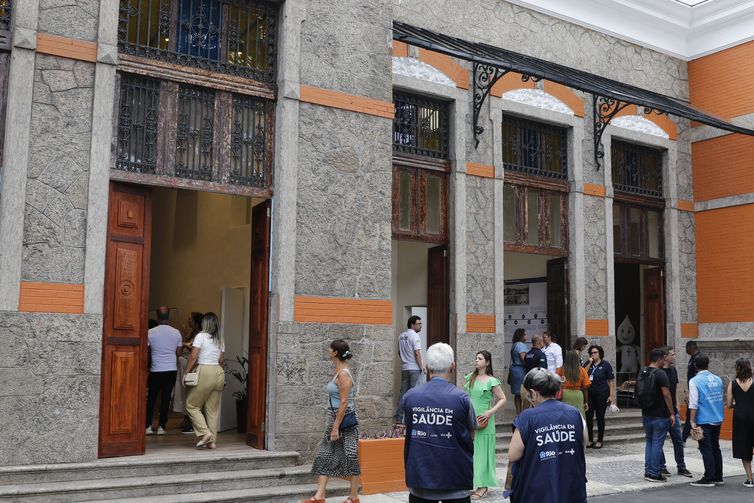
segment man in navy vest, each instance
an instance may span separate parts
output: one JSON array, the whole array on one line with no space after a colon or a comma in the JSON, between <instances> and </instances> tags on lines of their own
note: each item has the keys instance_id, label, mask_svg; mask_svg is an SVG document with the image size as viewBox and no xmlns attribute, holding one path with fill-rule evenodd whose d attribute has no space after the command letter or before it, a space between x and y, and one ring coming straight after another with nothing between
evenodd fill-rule
<instances>
[{"instance_id":1,"label":"man in navy vest","mask_svg":"<svg viewBox=\"0 0 754 503\"><path fill-rule=\"evenodd\" d=\"M708 371L709 359L705 354L697 354L695 360L696 374L689 383L689 402L690 420L692 429L700 428L703 432L703 439L698 442L704 465L704 476L699 480L691 483L692 486L701 487L711 487L724 484L722 458L719 442L720 431L724 416L723 384L721 378Z\"/></svg>"},{"instance_id":2,"label":"man in navy vest","mask_svg":"<svg viewBox=\"0 0 754 503\"><path fill-rule=\"evenodd\" d=\"M425 385L410 389L404 396L402 405L406 428L406 435L404 455L406 484L410 490L409 503L439 502L448 503L468 503L473 489L473 432L477 427L476 417L469 395L448 381L455 367L453 348L443 343L436 343L426 350L426 365L429 381Z\"/></svg>"}]
</instances>

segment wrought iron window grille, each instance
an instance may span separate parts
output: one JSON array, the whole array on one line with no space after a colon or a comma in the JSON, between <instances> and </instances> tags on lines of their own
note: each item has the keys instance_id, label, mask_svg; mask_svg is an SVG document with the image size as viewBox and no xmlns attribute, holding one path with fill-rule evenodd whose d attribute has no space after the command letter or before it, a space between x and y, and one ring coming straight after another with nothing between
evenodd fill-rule
<instances>
[{"instance_id":1,"label":"wrought iron window grille","mask_svg":"<svg viewBox=\"0 0 754 503\"><path fill-rule=\"evenodd\" d=\"M271 112L271 103L257 99L243 96L233 96L233 116L230 145L230 157L231 161L230 182L234 184L263 187L268 184L266 167L267 159L267 152L271 150L268 119Z\"/></svg>"},{"instance_id":2,"label":"wrought iron window grille","mask_svg":"<svg viewBox=\"0 0 754 503\"><path fill-rule=\"evenodd\" d=\"M504 168L528 174L563 180L567 179L568 173L567 134L566 129L505 115L503 119L502 130L502 152Z\"/></svg>"},{"instance_id":3,"label":"wrought iron window grille","mask_svg":"<svg viewBox=\"0 0 754 503\"><path fill-rule=\"evenodd\" d=\"M449 134L448 105L444 102L406 93L394 92L395 117L393 123L393 150L399 152L440 159L448 158L448 140Z\"/></svg>"},{"instance_id":4,"label":"wrought iron window grille","mask_svg":"<svg viewBox=\"0 0 754 503\"><path fill-rule=\"evenodd\" d=\"M276 6L262 1L242 0L120 0L118 35L118 50L123 53L252 79L274 84L276 73L277 20L278 11Z\"/></svg>"},{"instance_id":5,"label":"wrought iron window grille","mask_svg":"<svg viewBox=\"0 0 754 503\"><path fill-rule=\"evenodd\" d=\"M14 5L13 0L0 0L0 49L5 50L11 50L12 46L11 39L12 41L12 24Z\"/></svg>"},{"instance_id":6,"label":"wrought iron window grille","mask_svg":"<svg viewBox=\"0 0 754 503\"><path fill-rule=\"evenodd\" d=\"M658 198L663 198L662 157L661 151L655 149L618 141L613 141L611 149L611 155L613 186L616 191Z\"/></svg>"},{"instance_id":7,"label":"wrought iron window grille","mask_svg":"<svg viewBox=\"0 0 754 503\"><path fill-rule=\"evenodd\" d=\"M178 104L178 122L176 136L176 163L175 170L176 176L193 179L212 180L212 164L213 150L215 93L201 88L181 85L179 89Z\"/></svg>"},{"instance_id":8,"label":"wrought iron window grille","mask_svg":"<svg viewBox=\"0 0 754 503\"><path fill-rule=\"evenodd\" d=\"M157 162L157 148L159 105L160 99L160 82L154 79L128 74L124 74L121 78L119 108L116 162L116 168L121 170L140 173L155 173Z\"/></svg>"}]
</instances>

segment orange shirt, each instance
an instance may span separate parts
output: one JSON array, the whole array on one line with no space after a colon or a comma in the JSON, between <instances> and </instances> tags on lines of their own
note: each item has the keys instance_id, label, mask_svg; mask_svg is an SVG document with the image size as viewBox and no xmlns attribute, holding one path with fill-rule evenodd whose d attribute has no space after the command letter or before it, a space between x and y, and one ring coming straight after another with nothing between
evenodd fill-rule
<instances>
[{"instance_id":1,"label":"orange shirt","mask_svg":"<svg viewBox=\"0 0 754 503\"><path fill-rule=\"evenodd\" d=\"M584 388L588 388L591 383L588 373L585 369L580 367L579 370L579 380L574 383L568 382L567 378L563 384L564 389L575 390L580 390ZM556 372L559 376L564 377L563 367L556 370Z\"/></svg>"}]
</instances>

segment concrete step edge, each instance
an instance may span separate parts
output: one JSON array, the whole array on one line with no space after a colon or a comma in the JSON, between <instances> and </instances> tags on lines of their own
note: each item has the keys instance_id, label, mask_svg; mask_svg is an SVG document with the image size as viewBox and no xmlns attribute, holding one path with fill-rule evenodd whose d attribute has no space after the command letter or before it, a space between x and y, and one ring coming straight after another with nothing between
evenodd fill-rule
<instances>
[{"instance_id":1,"label":"concrete step edge","mask_svg":"<svg viewBox=\"0 0 754 503\"><path fill-rule=\"evenodd\" d=\"M309 474L311 470L310 464L289 467L267 468L251 470L243 470L224 472L207 472L199 474L175 475L163 475L148 477L129 477L105 479L96 479L72 481L35 483L0 486L0 498L11 496L44 495L44 494L128 488L179 485L201 482L215 482L225 480L280 478L288 476L301 476Z\"/></svg>"}]
</instances>

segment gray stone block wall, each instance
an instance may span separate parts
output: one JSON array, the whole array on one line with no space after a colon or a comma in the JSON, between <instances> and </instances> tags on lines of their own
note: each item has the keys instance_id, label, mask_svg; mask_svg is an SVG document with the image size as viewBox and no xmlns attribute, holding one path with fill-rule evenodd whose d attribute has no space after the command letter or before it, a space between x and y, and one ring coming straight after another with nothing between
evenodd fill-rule
<instances>
[{"instance_id":1,"label":"gray stone block wall","mask_svg":"<svg viewBox=\"0 0 754 503\"><path fill-rule=\"evenodd\" d=\"M684 211L680 211L678 215L679 252L680 296L681 322L692 322L697 320L696 270L695 225L694 213Z\"/></svg>"},{"instance_id":2,"label":"gray stone block wall","mask_svg":"<svg viewBox=\"0 0 754 503\"><path fill-rule=\"evenodd\" d=\"M100 316L86 316L0 312L0 330L4 335L6 350L0 358L0 408L3 412L3 434L0 438L0 465L61 463L90 461L97 458L97 449L102 325Z\"/></svg>"},{"instance_id":3,"label":"gray stone block wall","mask_svg":"<svg viewBox=\"0 0 754 503\"><path fill-rule=\"evenodd\" d=\"M584 196L584 218L585 222L584 235L585 264L586 312L586 319L606 319L608 311L607 302L607 279L605 229L605 203L604 198Z\"/></svg>"},{"instance_id":4,"label":"gray stone block wall","mask_svg":"<svg viewBox=\"0 0 754 503\"><path fill-rule=\"evenodd\" d=\"M22 280L73 283L83 283L86 230L86 217L94 73L94 64L37 54L33 89L23 252Z\"/></svg>"},{"instance_id":5,"label":"gray stone block wall","mask_svg":"<svg viewBox=\"0 0 754 503\"><path fill-rule=\"evenodd\" d=\"M493 314L495 310L494 267L495 255L494 244L495 224L493 202L493 180L474 176L466 176L466 267L467 275L466 284L467 312L476 313Z\"/></svg>"},{"instance_id":6,"label":"gray stone block wall","mask_svg":"<svg viewBox=\"0 0 754 503\"><path fill-rule=\"evenodd\" d=\"M100 1L114 2L119 0L39 0L38 31L65 37L89 41L96 41L98 28Z\"/></svg>"}]
</instances>

